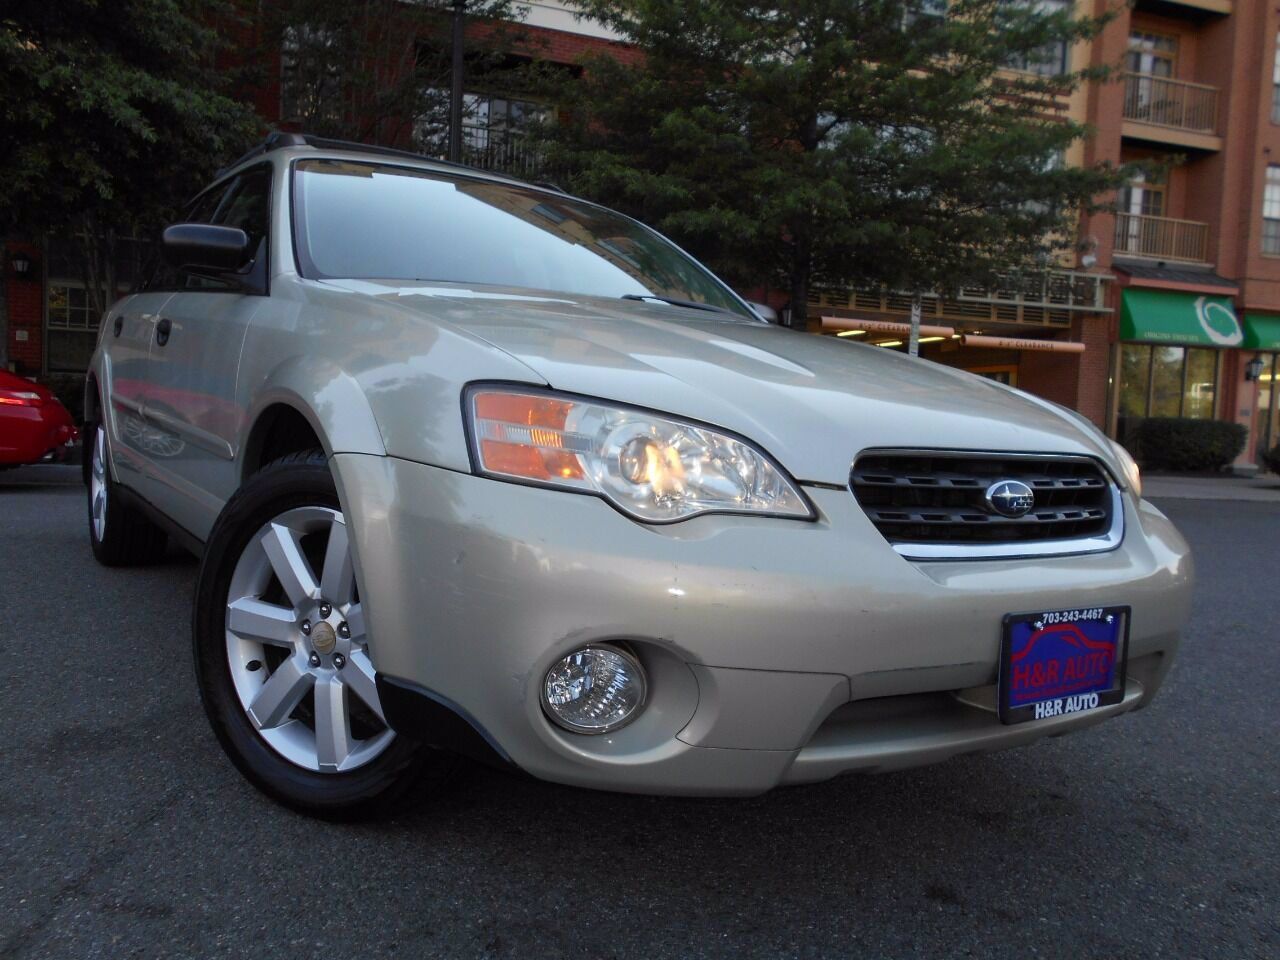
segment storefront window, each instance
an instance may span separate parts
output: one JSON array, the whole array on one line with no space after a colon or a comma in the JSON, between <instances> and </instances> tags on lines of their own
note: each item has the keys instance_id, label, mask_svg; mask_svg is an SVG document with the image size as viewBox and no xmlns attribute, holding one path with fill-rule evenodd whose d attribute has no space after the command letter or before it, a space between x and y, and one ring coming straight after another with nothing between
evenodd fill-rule
<instances>
[{"instance_id":1,"label":"storefront window","mask_svg":"<svg viewBox=\"0 0 1280 960\"><path fill-rule=\"evenodd\" d=\"M1277 394L1280 383L1277 378L1280 373L1280 354L1263 355L1264 365L1263 371L1259 379L1257 403L1255 409L1255 435L1258 454L1266 452L1280 442L1280 423L1277 423Z\"/></svg>"},{"instance_id":2,"label":"storefront window","mask_svg":"<svg viewBox=\"0 0 1280 960\"><path fill-rule=\"evenodd\" d=\"M1180 415L1182 392L1182 377L1184 357L1183 347L1152 347L1152 385L1150 406L1148 415L1156 417L1176 417Z\"/></svg>"},{"instance_id":3,"label":"storefront window","mask_svg":"<svg viewBox=\"0 0 1280 960\"><path fill-rule=\"evenodd\" d=\"M1121 345L1118 436L1123 441L1140 420L1146 417L1180 417L1211 420L1215 414L1218 353L1213 349L1131 343Z\"/></svg>"},{"instance_id":4,"label":"storefront window","mask_svg":"<svg viewBox=\"0 0 1280 960\"><path fill-rule=\"evenodd\" d=\"M1122 419L1146 416L1147 406L1150 389L1150 347L1140 344L1123 344L1121 350L1121 366L1119 414Z\"/></svg>"},{"instance_id":5,"label":"storefront window","mask_svg":"<svg viewBox=\"0 0 1280 960\"><path fill-rule=\"evenodd\" d=\"M1182 415L1189 418L1200 419L1212 419L1214 414L1216 387L1217 354L1211 349L1187 349L1186 354L1186 372Z\"/></svg>"}]
</instances>

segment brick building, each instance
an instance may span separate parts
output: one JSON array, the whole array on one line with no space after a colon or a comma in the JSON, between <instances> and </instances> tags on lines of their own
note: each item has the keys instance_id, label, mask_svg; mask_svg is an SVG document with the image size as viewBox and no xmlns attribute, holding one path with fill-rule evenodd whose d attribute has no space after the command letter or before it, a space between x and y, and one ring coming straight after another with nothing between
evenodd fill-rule
<instances>
[{"instance_id":1,"label":"brick building","mask_svg":"<svg viewBox=\"0 0 1280 960\"><path fill-rule=\"evenodd\" d=\"M1049 74L1086 65L1124 64L1123 74L1061 98L1052 108L1091 124L1097 136L1075 146L1063 163L1144 159L1180 160L1165 176L1132 183L1120 192L1118 212L1083 219L1075 252L1042 274L1011 279L1003 288L963 290L957 297L926 299L924 323L939 327L921 341L924 357L1007 382L1074 408L1122 439L1146 415L1215 418L1243 423L1251 433L1239 467L1256 465L1258 451L1279 442L1280 290L1280 11L1257 0L1139 0L1119 13L1094 42L1049 52L1022 68ZM83 370L97 325L63 245L53 238L40 245L9 243L4 258L8 364L29 376ZM468 118L464 126L465 160L479 166L521 173L526 163L520 128L522 120L549 108L478 87L468 91ZM812 322L813 331L861 338L889 349L903 349L892 325L906 320L910 301L889 291L816 290L809 314L843 318L839 331ZM538 57L572 68L588 50L629 57L632 52L597 24L577 20L558 2L535 2L526 20ZM288 51L283 51L279 82L257 92L254 100L265 120L289 127ZM1114 0L1042 0L1052 6L1073 3L1081 15L1117 8ZM10 266L14 253L24 251L33 262L30 276L20 278ZM425 133L409 128L399 145L422 145ZM470 36L478 38L485 28L473 23Z\"/></svg>"},{"instance_id":2,"label":"brick building","mask_svg":"<svg viewBox=\"0 0 1280 960\"><path fill-rule=\"evenodd\" d=\"M1152 159L1169 165L1168 174L1134 181L1119 192L1117 213L1098 214L1081 221L1077 251L1044 277L1006 290L974 291L953 301L927 301L925 322L952 328L953 334L926 338L922 353L932 359L999 379L1072 407L1122 440L1148 415L1234 420L1249 429L1249 439L1236 467L1247 471L1259 464L1258 452L1280 443L1280 103L1280 9L1256 0L1136 0L1131 7L1104 0L1074 0L1078 14L1118 13L1096 40L1059 53L1072 68L1123 64L1123 71L1109 82L1090 84L1057 106L1096 132L1063 160L1068 163ZM906 298L828 290L813 298L822 314L902 322L908 313ZM899 349L900 335L887 331L859 333L845 324L839 335L858 336Z\"/></svg>"}]
</instances>

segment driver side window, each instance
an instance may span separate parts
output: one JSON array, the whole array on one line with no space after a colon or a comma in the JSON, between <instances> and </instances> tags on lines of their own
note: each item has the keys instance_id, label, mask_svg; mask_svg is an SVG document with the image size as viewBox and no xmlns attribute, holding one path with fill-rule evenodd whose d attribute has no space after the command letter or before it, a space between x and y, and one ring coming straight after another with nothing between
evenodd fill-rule
<instances>
[{"instance_id":1,"label":"driver side window","mask_svg":"<svg viewBox=\"0 0 1280 960\"><path fill-rule=\"evenodd\" d=\"M181 222L211 224L235 227L244 230L249 238L255 261L261 263L267 255L267 239L269 228L271 173L268 167L259 167L242 173L233 180L208 191L196 199L186 210ZM233 291L237 289L234 283L177 269L167 264L161 256L147 286L148 290Z\"/></svg>"}]
</instances>

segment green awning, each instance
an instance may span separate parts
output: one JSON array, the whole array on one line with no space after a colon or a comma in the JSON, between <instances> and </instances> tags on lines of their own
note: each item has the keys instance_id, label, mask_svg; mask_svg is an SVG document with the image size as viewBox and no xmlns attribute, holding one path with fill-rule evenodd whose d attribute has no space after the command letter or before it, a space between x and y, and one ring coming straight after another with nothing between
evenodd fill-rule
<instances>
[{"instance_id":1,"label":"green awning","mask_svg":"<svg viewBox=\"0 0 1280 960\"><path fill-rule=\"evenodd\" d=\"M1240 347L1244 337L1230 298L1141 288L1128 288L1123 291L1120 332L1122 340L1161 343L1174 343L1215 347Z\"/></svg>"},{"instance_id":2,"label":"green awning","mask_svg":"<svg viewBox=\"0 0 1280 960\"><path fill-rule=\"evenodd\" d=\"M1280 349L1280 316L1249 313L1244 320L1244 329L1243 346L1250 349L1275 351Z\"/></svg>"}]
</instances>

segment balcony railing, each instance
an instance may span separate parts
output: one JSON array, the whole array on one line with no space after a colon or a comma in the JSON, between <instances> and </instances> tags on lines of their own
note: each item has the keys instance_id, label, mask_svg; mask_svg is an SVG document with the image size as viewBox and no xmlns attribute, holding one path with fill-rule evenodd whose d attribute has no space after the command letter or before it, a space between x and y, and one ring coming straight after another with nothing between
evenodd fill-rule
<instances>
[{"instance_id":1,"label":"balcony railing","mask_svg":"<svg viewBox=\"0 0 1280 960\"><path fill-rule=\"evenodd\" d=\"M1125 93L1123 107L1123 119L1175 128L1196 133L1215 134L1217 129L1218 88L1146 74L1128 73L1125 77Z\"/></svg>"},{"instance_id":2,"label":"balcony railing","mask_svg":"<svg viewBox=\"0 0 1280 960\"><path fill-rule=\"evenodd\" d=\"M1208 250L1208 223L1129 213L1117 213L1115 253L1167 260L1194 262L1206 262Z\"/></svg>"},{"instance_id":3,"label":"balcony railing","mask_svg":"<svg viewBox=\"0 0 1280 960\"><path fill-rule=\"evenodd\" d=\"M530 138L518 128L496 128L463 123L463 161L472 166L525 178L534 178L541 174L543 163L541 155L532 145Z\"/></svg>"}]
</instances>

